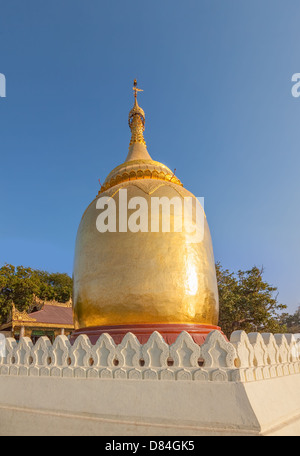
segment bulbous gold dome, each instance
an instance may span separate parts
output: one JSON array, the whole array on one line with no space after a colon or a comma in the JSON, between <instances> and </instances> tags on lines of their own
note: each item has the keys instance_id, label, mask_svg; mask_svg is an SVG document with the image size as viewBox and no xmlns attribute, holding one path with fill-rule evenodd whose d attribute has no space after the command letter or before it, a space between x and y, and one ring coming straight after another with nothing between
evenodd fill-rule
<instances>
[{"instance_id":1,"label":"bulbous gold dome","mask_svg":"<svg viewBox=\"0 0 300 456\"><path fill-rule=\"evenodd\" d=\"M120 190L127 190L127 198L142 197L147 201L149 209L149 221L153 216L151 209L151 197L166 197L170 199L178 197L182 200L186 197L195 197L183 187L180 181L166 166L151 159L140 134L145 124L139 126L140 112L132 123L132 140L127 161L110 173L97 197L85 211L79 227L76 244L74 271L74 312L76 329L100 326L153 324L199 324L216 325L218 321L219 304L215 265L211 238L208 225L204 216L204 238L198 243L190 242L190 234L184 229L180 232L133 232L119 232L119 200ZM116 232L98 232L96 224L99 213L97 202L100 197L108 197L114 199L116 206ZM171 213L171 227L175 220L175 213ZM140 128L138 136L136 132L136 128Z\"/></svg>"}]
</instances>

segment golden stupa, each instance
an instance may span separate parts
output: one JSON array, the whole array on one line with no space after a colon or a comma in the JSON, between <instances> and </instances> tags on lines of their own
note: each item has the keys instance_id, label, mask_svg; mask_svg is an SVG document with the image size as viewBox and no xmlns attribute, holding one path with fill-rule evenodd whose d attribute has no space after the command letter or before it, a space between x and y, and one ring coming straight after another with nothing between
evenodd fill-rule
<instances>
[{"instance_id":1,"label":"golden stupa","mask_svg":"<svg viewBox=\"0 0 300 456\"><path fill-rule=\"evenodd\" d=\"M151 158L148 152L144 138L145 120L144 111L138 106L137 95L138 90L136 80L134 86L134 105L129 114L129 125L132 133L128 155L125 162L113 170L106 179L97 197L89 206L82 217L77 236L74 269L74 313L76 330L74 337L81 333L89 334L93 340L103 332L108 332L118 341L126 331L131 331L144 341L153 330L159 330L168 340L168 334L177 334L184 330L196 335L209 333L217 325L219 308L217 282L211 237L204 212L203 221L203 236L200 242L190 242L190 233L183 228L180 232L162 232L161 212L158 221L160 229L135 232L126 229L127 220L133 210L129 210L124 223L119 214L121 194L120 190L127 190L127 201L137 197L146 199L150 209L152 198L179 198L183 201L187 197L196 200L169 168ZM97 202L102 197L114 200L116 208L116 231L100 232L97 228L97 220L100 213ZM171 227L178 215L171 212ZM154 215L149 211L149 218Z\"/></svg>"}]
</instances>

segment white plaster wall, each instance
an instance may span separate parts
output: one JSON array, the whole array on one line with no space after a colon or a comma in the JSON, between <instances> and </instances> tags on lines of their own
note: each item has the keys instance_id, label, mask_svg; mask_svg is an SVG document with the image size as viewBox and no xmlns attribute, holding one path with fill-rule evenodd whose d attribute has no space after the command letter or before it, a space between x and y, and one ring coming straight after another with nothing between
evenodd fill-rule
<instances>
[{"instance_id":1,"label":"white plaster wall","mask_svg":"<svg viewBox=\"0 0 300 456\"><path fill-rule=\"evenodd\" d=\"M300 435L300 404L299 397L300 375L244 384L231 382L214 382L200 383L191 381L179 382L166 381L120 380L116 381L92 379L81 379L26 377L0 377L0 435L127 435L282 435L287 434Z\"/></svg>"}]
</instances>

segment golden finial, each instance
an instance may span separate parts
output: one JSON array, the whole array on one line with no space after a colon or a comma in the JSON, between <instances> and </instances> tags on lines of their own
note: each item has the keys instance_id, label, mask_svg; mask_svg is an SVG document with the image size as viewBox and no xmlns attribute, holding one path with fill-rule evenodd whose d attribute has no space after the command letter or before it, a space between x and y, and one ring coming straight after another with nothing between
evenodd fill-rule
<instances>
[{"instance_id":1,"label":"golden finial","mask_svg":"<svg viewBox=\"0 0 300 456\"><path fill-rule=\"evenodd\" d=\"M133 89L134 93L135 99L137 99L137 92L143 92L143 90L138 88L137 85L137 81L135 78L134 83Z\"/></svg>"},{"instance_id":2,"label":"golden finial","mask_svg":"<svg viewBox=\"0 0 300 456\"><path fill-rule=\"evenodd\" d=\"M140 143L146 145L144 138L143 133L145 129L145 114L142 108L139 107L137 100L137 93L144 90L137 88L137 81L135 78L134 82L133 87L135 101L133 109L129 112L129 126L131 130L132 134L130 145L131 147L135 143Z\"/></svg>"}]
</instances>

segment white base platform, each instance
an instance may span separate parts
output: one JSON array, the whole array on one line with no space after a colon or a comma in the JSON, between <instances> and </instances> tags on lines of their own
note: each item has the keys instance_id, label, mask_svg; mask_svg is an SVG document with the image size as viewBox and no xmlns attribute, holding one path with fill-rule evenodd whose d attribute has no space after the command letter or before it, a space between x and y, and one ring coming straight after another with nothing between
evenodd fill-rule
<instances>
[{"instance_id":1,"label":"white base platform","mask_svg":"<svg viewBox=\"0 0 300 456\"><path fill-rule=\"evenodd\" d=\"M214 435L219 436L300 435L300 374L296 375L244 384L231 382L210 382L205 383L190 381L151 381L120 380L116 381L91 379L44 378L16 377L0 377L0 435L66 436L85 435L126 436L193 436Z\"/></svg>"}]
</instances>

